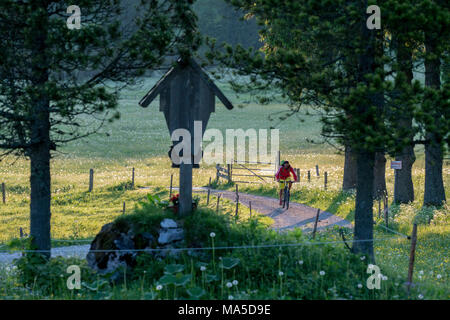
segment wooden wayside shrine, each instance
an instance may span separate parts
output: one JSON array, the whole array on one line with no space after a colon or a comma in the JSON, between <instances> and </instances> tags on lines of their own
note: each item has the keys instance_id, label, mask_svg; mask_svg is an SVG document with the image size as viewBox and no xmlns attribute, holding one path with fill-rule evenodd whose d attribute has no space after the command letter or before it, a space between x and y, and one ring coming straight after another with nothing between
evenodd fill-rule
<instances>
[{"instance_id":1,"label":"wooden wayside shrine","mask_svg":"<svg viewBox=\"0 0 450 320\"><path fill-rule=\"evenodd\" d=\"M192 155L192 160L190 164L180 163L180 204L179 211L182 216L192 211L192 171L193 165L198 165L202 157L202 152L200 146L194 146L194 121L201 121L202 125L202 138L206 129L211 113L215 111L215 96L230 110L234 108L231 103L214 83L203 69L192 58L179 59L176 63L154 86L138 104L146 109L154 100L158 95L160 98L160 111L164 113L165 119L171 136L176 129L187 129L191 135L191 151L198 150L197 154ZM180 143L182 141L174 141L174 144Z\"/></svg>"}]
</instances>

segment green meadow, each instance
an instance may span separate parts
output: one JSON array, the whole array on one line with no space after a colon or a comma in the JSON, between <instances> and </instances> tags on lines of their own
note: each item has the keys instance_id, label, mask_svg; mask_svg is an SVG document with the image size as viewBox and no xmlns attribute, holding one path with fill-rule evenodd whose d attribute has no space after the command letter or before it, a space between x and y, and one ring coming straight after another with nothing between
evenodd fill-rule
<instances>
[{"instance_id":1,"label":"green meadow","mask_svg":"<svg viewBox=\"0 0 450 320\"><path fill-rule=\"evenodd\" d=\"M157 100L146 110L137 104L157 79L152 78L139 87L127 90L122 94L119 107L120 119L106 125L96 135L67 145L54 154L52 162L52 237L59 246L58 240L88 240L94 237L103 225L123 216L123 206L125 202L125 215L133 215L140 210L139 201L145 201L149 192L167 198L171 175L177 187L178 171L172 168L167 154L170 144L170 138L163 115L159 110ZM217 280L221 285L209 286L201 273L192 271L189 259L179 273L190 274L189 283L181 285L177 294L176 285L168 284L166 291L157 290L159 275L142 280L142 274L136 275L128 285L95 291L86 289L77 296L63 288L62 283L56 283L52 295L44 290L36 295L24 293L19 282L3 266L0 272L0 298L45 298L116 299L131 298L154 299L196 297L195 292L202 293L201 298L228 298L231 294L235 298L306 298L307 294L301 283L294 280L296 272L300 272L302 280L308 283L319 281L321 287L315 287L311 298L324 299L380 298L385 299L407 298L402 288L407 273L409 254L409 241L400 235L376 225L374 238L383 239L375 243L377 264L388 277L383 292L376 295L367 292L363 294L356 292L363 279L364 270L347 266L351 260L343 244L334 245L312 250L307 270L301 271L295 257L307 255L303 249L286 251L279 261L268 261L269 274L259 271L252 274L252 268L257 268L257 259L264 259L261 253L230 252L230 257L238 257L243 274L239 281L243 286L235 293L223 283L238 277L232 268L226 270L227 274ZM225 83L219 85L235 105L235 109L230 111L217 101L216 111L211 117L208 127L224 131L228 129L262 129L279 128L282 159L287 159L301 171L301 182L294 185L292 195L294 201L325 210L344 218L353 221L354 194L341 192L344 158L342 153L321 141L319 117L308 109L281 122L278 118L288 107L284 104L259 105L248 96L236 96ZM417 284L412 299L450 299L449 270L450 224L448 204L438 208L422 208L424 181L424 157L422 148L417 148L417 160L414 167L415 202L408 205L391 206L389 225L395 232L407 235L411 233L413 223L419 223L418 242L414 279ZM29 165L26 160L9 157L0 163L0 181L6 184L6 203L0 205L0 250L19 237L20 227L28 234L29 222ZM310 241L309 237L296 230L287 235L275 235L268 230L271 220L257 215L256 223L264 230L253 239L279 241ZM251 184L240 184L239 189L243 192L276 197L277 186L271 178L262 183L254 177ZM210 177L215 178L216 170L211 164L194 170L193 186L207 186ZM246 242L238 235L248 232L249 214L247 208L242 208L241 216L242 226L234 222L236 241ZM318 241L342 241L335 229L320 234ZM223 200L218 214L229 216L233 211L233 202ZM388 166L386 179L390 200L393 194L394 173ZM450 195L450 164L445 162L444 172L447 200ZM212 216L216 205L206 206L206 198L201 194L200 207ZM90 169L95 169L94 192L87 193ZM325 267L335 276L324 281L318 272ZM253 292L259 276L265 285L261 292ZM213 185L221 189L234 189L233 185L218 182ZM324 191L322 174L328 172L328 189ZM348 267L334 266L326 262L333 258ZM135 168L135 189L130 188L132 168ZM286 279L280 276L278 264L285 265ZM315 165L320 167L321 177L315 177ZM309 183L305 175L311 170L312 179ZM346 294L340 294L345 286L351 286ZM164 265L152 266L163 273ZM95 277L91 281L101 287ZM383 225L382 219L376 218L378 224ZM214 262L209 262L208 268L213 268ZM379 209L375 202L374 213ZM333 294L333 287L340 292Z\"/></svg>"}]
</instances>

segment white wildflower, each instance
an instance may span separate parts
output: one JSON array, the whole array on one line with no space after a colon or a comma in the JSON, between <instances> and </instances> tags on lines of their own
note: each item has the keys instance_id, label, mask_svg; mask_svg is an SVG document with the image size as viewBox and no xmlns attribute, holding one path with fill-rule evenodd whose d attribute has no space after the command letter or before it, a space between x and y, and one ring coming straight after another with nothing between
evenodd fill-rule
<instances>
[{"instance_id":1,"label":"white wildflower","mask_svg":"<svg viewBox=\"0 0 450 320\"><path fill-rule=\"evenodd\" d=\"M322 276L326 275L325 274L325 271L321 271L318 273Z\"/></svg>"},{"instance_id":2,"label":"white wildflower","mask_svg":"<svg viewBox=\"0 0 450 320\"><path fill-rule=\"evenodd\" d=\"M234 285L230 282L229 282L225 285L229 288L230 288Z\"/></svg>"},{"instance_id":3,"label":"white wildflower","mask_svg":"<svg viewBox=\"0 0 450 320\"><path fill-rule=\"evenodd\" d=\"M210 235L211 238L213 238L217 235L213 232L211 232Z\"/></svg>"},{"instance_id":4,"label":"white wildflower","mask_svg":"<svg viewBox=\"0 0 450 320\"><path fill-rule=\"evenodd\" d=\"M235 286L239 285L238 284L238 281L237 280L233 280L232 284Z\"/></svg>"},{"instance_id":5,"label":"white wildflower","mask_svg":"<svg viewBox=\"0 0 450 320\"><path fill-rule=\"evenodd\" d=\"M161 285L157 285L156 288L157 291L159 291L163 289L163 286Z\"/></svg>"}]
</instances>

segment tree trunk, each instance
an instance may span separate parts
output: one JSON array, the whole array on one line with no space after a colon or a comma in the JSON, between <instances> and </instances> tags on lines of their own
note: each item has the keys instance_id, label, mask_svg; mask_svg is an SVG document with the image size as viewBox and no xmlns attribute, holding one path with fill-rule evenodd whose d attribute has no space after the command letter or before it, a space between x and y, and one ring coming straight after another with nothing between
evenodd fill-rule
<instances>
[{"instance_id":1,"label":"tree trunk","mask_svg":"<svg viewBox=\"0 0 450 320\"><path fill-rule=\"evenodd\" d=\"M355 208L355 217L354 240L352 250L355 253L360 253L367 254L370 261L374 261L373 241L373 201L374 171L375 153L369 152L359 152L357 156L357 186Z\"/></svg>"},{"instance_id":2,"label":"tree trunk","mask_svg":"<svg viewBox=\"0 0 450 320\"><path fill-rule=\"evenodd\" d=\"M427 142L425 145L425 181L424 204L425 205L441 206L444 201L446 201L445 192L443 181L443 153L442 138L437 133L431 132L427 132L426 136ZM427 87L439 90L441 85L440 74L441 62L438 56L433 58L427 57L425 60L425 83ZM425 44L427 54L436 54L436 40L426 36ZM435 121L439 121L439 116L435 115Z\"/></svg>"},{"instance_id":3,"label":"tree trunk","mask_svg":"<svg viewBox=\"0 0 450 320\"><path fill-rule=\"evenodd\" d=\"M395 171L394 198L394 202L399 203L409 203L414 201L414 187L412 179L412 168L416 158L415 157L414 148L411 144L411 146L404 147L402 152L395 157L396 161L402 161L402 169Z\"/></svg>"},{"instance_id":4,"label":"tree trunk","mask_svg":"<svg viewBox=\"0 0 450 320\"><path fill-rule=\"evenodd\" d=\"M357 161L355 153L354 153L349 145L345 145L345 160L344 169L343 186L343 190L346 191L351 190L356 188L357 180Z\"/></svg>"},{"instance_id":5,"label":"tree trunk","mask_svg":"<svg viewBox=\"0 0 450 320\"><path fill-rule=\"evenodd\" d=\"M51 246L50 226L51 214L50 204L51 206L51 192L50 161L50 146L49 146L48 140L35 145L30 151L31 172L30 179L31 190L30 201L30 235L32 239L32 246L38 250L49 251L44 254L49 258ZM46 125L44 120L42 124L44 130L45 125ZM38 123L36 126L40 126Z\"/></svg>"},{"instance_id":6,"label":"tree trunk","mask_svg":"<svg viewBox=\"0 0 450 320\"><path fill-rule=\"evenodd\" d=\"M446 200L445 191L443 181L443 150L442 146L438 143L434 141L433 134L428 134L427 137L432 142L425 144L425 182L424 205L427 206L441 206Z\"/></svg>"},{"instance_id":7,"label":"tree trunk","mask_svg":"<svg viewBox=\"0 0 450 320\"><path fill-rule=\"evenodd\" d=\"M412 167L416 159L414 149L414 135L412 131L413 123L412 111L406 105L406 110L401 110L398 121L397 121L399 129L407 131L408 139L410 141L410 145L405 146L399 153L395 155L395 161L402 161L402 170L395 170L394 195L394 203L409 203L414 201L414 187L412 179ZM399 68L397 77L404 75L405 77L406 84L410 86L413 80L413 59L411 49L406 46L403 41L397 40L397 61L399 65Z\"/></svg>"},{"instance_id":8,"label":"tree trunk","mask_svg":"<svg viewBox=\"0 0 450 320\"><path fill-rule=\"evenodd\" d=\"M31 133L31 146L28 150L31 170L30 175L30 185L31 189L30 200L30 234L34 248L42 251L43 256L50 257L51 241L50 225L51 215L51 197L50 152L52 144L50 137L50 112L49 108L50 104L46 86L49 78L48 67L48 58L46 53L47 45L48 28L47 1L34 1L29 4L35 7L35 11L40 13L34 16L32 20L32 29L34 32L30 44L33 60L31 77L35 93L35 97L30 103L32 107L32 114L33 120L30 127Z\"/></svg>"},{"instance_id":9,"label":"tree trunk","mask_svg":"<svg viewBox=\"0 0 450 320\"><path fill-rule=\"evenodd\" d=\"M374 174L373 185L373 197L376 199L381 197L386 191L386 182L385 178L386 168L386 159L384 153L378 151L375 155L375 161L373 173Z\"/></svg>"}]
</instances>

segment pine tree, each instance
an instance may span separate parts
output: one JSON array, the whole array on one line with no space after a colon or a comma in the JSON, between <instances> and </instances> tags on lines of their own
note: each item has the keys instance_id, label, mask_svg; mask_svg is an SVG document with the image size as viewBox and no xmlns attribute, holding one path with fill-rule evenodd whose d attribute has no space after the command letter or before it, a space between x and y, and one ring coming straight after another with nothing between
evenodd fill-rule
<instances>
[{"instance_id":1,"label":"pine tree","mask_svg":"<svg viewBox=\"0 0 450 320\"><path fill-rule=\"evenodd\" d=\"M34 248L50 253L51 200L51 181L50 160L53 151L68 142L85 137L94 132L97 128L85 128L82 121L88 117L100 117L99 126L108 120L119 117L118 113L110 113L117 106L120 89L135 82L145 71L159 66L171 55L187 54L200 43L195 32L196 18L190 8L193 0L142 0L131 25L122 23L122 11L127 2L115 0L80 0L75 3L81 10L81 28L69 28L67 8L73 3L66 1L35 0L31 1L0 0L0 147L5 155L13 154L27 157L30 161L31 171L30 234Z\"/></svg>"},{"instance_id":2,"label":"pine tree","mask_svg":"<svg viewBox=\"0 0 450 320\"><path fill-rule=\"evenodd\" d=\"M263 54L257 53L238 47L234 48L226 47L224 53L215 47L210 57L218 59L235 70L236 74L250 76L249 84L233 83L236 90L250 90L263 91L268 88L277 88L289 99L292 114L296 112L304 105L316 107L322 114L323 136L350 147L356 158L357 181L356 186L355 223L353 251L366 254L373 259L373 197L376 185L383 185L384 179L375 182L374 172L376 160L384 166L384 153L396 152L404 146L398 140L395 128L386 113L395 107L392 97L395 93L393 80L388 79L389 70L386 66L392 64L392 57L387 54L388 41L386 29L368 29L367 22L369 16L366 12L369 5L374 3L366 1L319 1L231 0L232 4L247 11L252 16L256 17L262 26L261 37L264 41ZM262 97L261 101L267 101L268 97Z\"/></svg>"}]
</instances>

